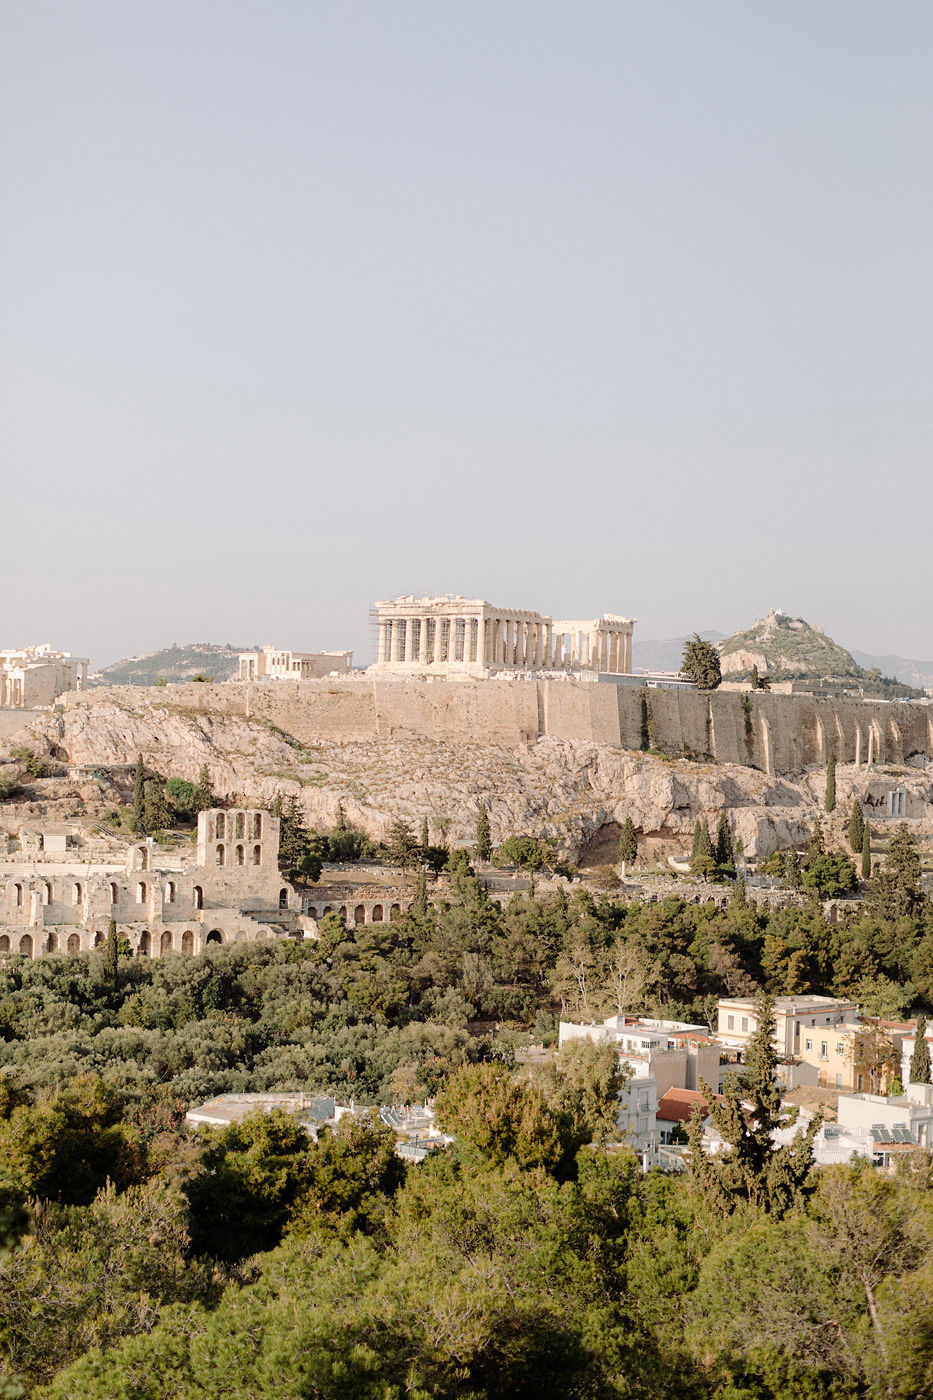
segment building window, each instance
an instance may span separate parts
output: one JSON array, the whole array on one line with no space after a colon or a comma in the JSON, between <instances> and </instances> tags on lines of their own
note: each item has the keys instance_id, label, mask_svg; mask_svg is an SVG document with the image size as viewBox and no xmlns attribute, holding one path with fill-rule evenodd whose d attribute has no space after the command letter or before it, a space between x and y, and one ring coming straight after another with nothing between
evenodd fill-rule
<instances>
[{"instance_id":1,"label":"building window","mask_svg":"<svg viewBox=\"0 0 933 1400\"><path fill-rule=\"evenodd\" d=\"M147 894L147 888L145 883L140 882L137 886L137 902L141 903L145 902Z\"/></svg>"},{"instance_id":2,"label":"building window","mask_svg":"<svg viewBox=\"0 0 933 1400\"><path fill-rule=\"evenodd\" d=\"M222 813L216 817L216 839L219 841L225 839L225 819Z\"/></svg>"},{"instance_id":3,"label":"building window","mask_svg":"<svg viewBox=\"0 0 933 1400\"><path fill-rule=\"evenodd\" d=\"M82 898L82 888L81 884L76 882L73 887L73 903L76 905L80 905Z\"/></svg>"},{"instance_id":4,"label":"building window","mask_svg":"<svg viewBox=\"0 0 933 1400\"><path fill-rule=\"evenodd\" d=\"M835 1077L835 1086L838 1090L843 1088L843 1074L837 1073Z\"/></svg>"},{"instance_id":5,"label":"building window","mask_svg":"<svg viewBox=\"0 0 933 1400\"><path fill-rule=\"evenodd\" d=\"M20 884L15 884L15 903L16 907L22 907L23 903L23 886Z\"/></svg>"},{"instance_id":6,"label":"building window","mask_svg":"<svg viewBox=\"0 0 933 1400\"><path fill-rule=\"evenodd\" d=\"M110 901L113 906L117 903L118 895L118 888L116 883L112 882L110 884Z\"/></svg>"},{"instance_id":7,"label":"building window","mask_svg":"<svg viewBox=\"0 0 933 1400\"><path fill-rule=\"evenodd\" d=\"M741 1017L741 1028L742 1032L748 1032L748 1017Z\"/></svg>"},{"instance_id":8,"label":"building window","mask_svg":"<svg viewBox=\"0 0 933 1400\"><path fill-rule=\"evenodd\" d=\"M171 904L175 902L176 894L176 887L174 881L168 881L166 885L166 902Z\"/></svg>"},{"instance_id":9,"label":"building window","mask_svg":"<svg viewBox=\"0 0 933 1400\"><path fill-rule=\"evenodd\" d=\"M821 1042L820 1059L828 1059L828 1043L824 1041Z\"/></svg>"},{"instance_id":10,"label":"building window","mask_svg":"<svg viewBox=\"0 0 933 1400\"><path fill-rule=\"evenodd\" d=\"M857 1092L862 1092L863 1088L863 1075L858 1073L857 1078Z\"/></svg>"},{"instance_id":11,"label":"building window","mask_svg":"<svg viewBox=\"0 0 933 1400\"><path fill-rule=\"evenodd\" d=\"M223 845L218 845L216 848L216 864L219 866L224 866L225 862L225 849Z\"/></svg>"},{"instance_id":12,"label":"building window","mask_svg":"<svg viewBox=\"0 0 933 1400\"><path fill-rule=\"evenodd\" d=\"M839 1055L843 1055L844 1051L844 1047L843 1043L839 1042L836 1045L836 1053Z\"/></svg>"},{"instance_id":13,"label":"building window","mask_svg":"<svg viewBox=\"0 0 933 1400\"><path fill-rule=\"evenodd\" d=\"M254 846L252 860L253 865L257 866L261 864L261 848L259 844Z\"/></svg>"},{"instance_id":14,"label":"building window","mask_svg":"<svg viewBox=\"0 0 933 1400\"><path fill-rule=\"evenodd\" d=\"M727 1029L731 1030L734 1029L734 1015L727 1015Z\"/></svg>"},{"instance_id":15,"label":"building window","mask_svg":"<svg viewBox=\"0 0 933 1400\"><path fill-rule=\"evenodd\" d=\"M805 1042L805 1049L808 1051L812 1051L813 1045L812 1039L807 1039Z\"/></svg>"}]
</instances>

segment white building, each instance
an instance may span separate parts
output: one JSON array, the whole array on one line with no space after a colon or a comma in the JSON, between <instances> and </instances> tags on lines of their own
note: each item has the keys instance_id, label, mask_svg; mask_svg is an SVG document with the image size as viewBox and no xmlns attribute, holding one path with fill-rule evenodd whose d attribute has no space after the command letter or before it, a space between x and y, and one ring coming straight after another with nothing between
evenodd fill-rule
<instances>
[{"instance_id":1,"label":"white building","mask_svg":"<svg viewBox=\"0 0 933 1400\"><path fill-rule=\"evenodd\" d=\"M0 708L42 708L52 705L58 696L69 691L86 689L89 662L87 658L74 657L70 653L54 651L48 644L38 646L0 651Z\"/></svg>"},{"instance_id":2,"label":"white building","mask_svg":"<svg viewBox=\"0 0 933 1400\"><path fill-rule=\"evenodd\" d=\"M775 1031L773 1041L776 1051L781 1058L798 1056L806 1030L815 1032L860 1019L858 1004L847 999L813 995L775 997L774 1005ZM754 998L750 997L721 998L717 1004L717 1031L719 1039L729 1047L743 1050L757 1029Z\"/></svg>"},{"instance_id":3,"label":"white building","mask_svg":"<svg viewBox=\"0 0 933 1400\"><path fill-rule=\"evenodd\" d=\"M352 651L331 651L315 653L301 653L265 645L261 651L240 653L237 681L278 680L300 680L321 679L333 675L348 675L352 670Z\"/></svg>"}]
</instances>

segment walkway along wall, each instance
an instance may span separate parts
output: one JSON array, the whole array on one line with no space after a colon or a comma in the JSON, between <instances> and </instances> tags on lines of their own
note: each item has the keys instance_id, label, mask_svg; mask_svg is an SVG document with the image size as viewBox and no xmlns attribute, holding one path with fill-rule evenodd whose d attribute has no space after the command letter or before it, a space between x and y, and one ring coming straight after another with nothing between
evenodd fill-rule
<instances>
[{"instance_id":1,"label":"walkway along wall","mask_svg":"<svg viewBox=\"0 0 933 1400\"><path fill-rule=\"evenodd\" d=\"M153 688L125 687L99 688L63 697L66 706L91 706L112 701L135 710L142 705L250 717L276 725L303 743L388 739L414 734L433 738L509 746L532 742L541 735L584 741L751 766L769 774L800 772L805 765L824 765L831 749L839 762L900 764L918 755L933 759L933 707L922 702L894 703L830 700L756 692L700 692L564 680L471 680L441 681L334 679L302 682L191 684Z\"/></svg>"}]
</instances>

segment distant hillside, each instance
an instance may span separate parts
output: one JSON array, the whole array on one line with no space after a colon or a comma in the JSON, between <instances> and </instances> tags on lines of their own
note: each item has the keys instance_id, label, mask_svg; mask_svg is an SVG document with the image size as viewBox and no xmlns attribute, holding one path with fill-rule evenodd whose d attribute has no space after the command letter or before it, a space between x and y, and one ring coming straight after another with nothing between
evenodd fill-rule
<instances>
[{"instance_id":1,"label":"distant hillside","mask_svg":"<svg viewBox=\"0 0 933 1400\"><path fill-rule=\"evenodd\" d=\"M679 671L682 661L685 643L693 638L692 634L679 637L660 640L640 640L636 635L633 641L633 668L640 670L657 671ZM699 633L702 639L715 643L720 642L725 635L719 631L706 630Z\"/></svg>"},{"instance_id":2,"label":"distant hillside","mask_svg":"<svg viewBox=\"0 0 933 1400\"><path fill-rule=\"evenodd\" d=\"M89 680L92 685L130 685L151 686L161 679L170 682L191 681L198 673L221 682L237 674L239 653L252 648L204 643L182 646L174 645L157 652L123 660L104 668Z\"/></svg>"},{"instance_id":3,"label":"distant hillside","mask_svg":"<svg viewBox=\"0 0 933 1400\"><path fill-rule=\"evenodd\" d=\"M853 649L851 654L860 665L868 670L877 669L884 675L895 677L905 684L923 689L933 688L933 662L906 658L896 655L874 656Z\"/></svg>"},{"instance_id":4,"label":"distant hillside","mask_svg":"<svg viewBox=\"0 0 933 1400\"><path fill-rule=\"evenodd\" d=\"M822 629L799 618L771 610L766 618L757 620L752 627L722 640L720 644L722 675L737 676L745 674L755 665L760 672L784 679L800 676L819 678L857 678L863 673L851 654L828 637Z\"/></svg>"}]
</instances>

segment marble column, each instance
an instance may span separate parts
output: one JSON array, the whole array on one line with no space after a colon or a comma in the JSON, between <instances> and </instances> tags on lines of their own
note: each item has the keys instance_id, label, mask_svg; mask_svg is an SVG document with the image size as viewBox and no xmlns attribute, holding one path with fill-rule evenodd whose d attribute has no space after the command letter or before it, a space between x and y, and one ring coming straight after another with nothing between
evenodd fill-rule
<instances>
[{"instance_id":1,"label":"marble column","mask_svg":"<svg viewBox=\"0 0 933 1400\"><path fill-rule=\"evenodd\" d=\"M487 625L485 617L482 616L477 619L477 628L476 661L477 665L485 669L487 664Z\"/></svg>"},{"instance_id":2,"label":"marble column","mask_svg":"<svg viewBox=\"0 0 933 1400\"><path fill-rule=\"evenodd\" d=\"M406 663L410 663L414 660L413 643L413 636L414 632L413 625L413 619L410 617L406 619L405 628L405 636L404 659Z\"/></svg>"},{"instance_id":3,"label":"marble column","mask_svg":"<svg viewBox=\"0 0 933 1400\"><path fill-rule=\"evenodd\" d=\"M632 663L632 636L631 632L627 632L624 637L623 672L627 674L631 673Z\"/></svg>"},{"instance_id":4,"label":"marble column","mask_svg":"<svg viewBox=\"0 0 933 1400\"><path fill-rule=\"evenodd\" d=\"M387 659L388 654L387 649L387 622L385 618L380 618L379 623L378 658L379 663L384 663Z\"/></svg>"},{"instance_id":5,"label":"marble column","mask_svg":"<svg viewBox=\"0 0 933 1400\"><path fill-rule=\"evenodd\" d=\"M436 665L441 662L442 630L442 620L439 616L434 618L434 634L433 643L432 664Z\"/></svg>"},{"instance_id":6,"label":"marble column","mask_svg":"<svg viewBox=\"0 0 933 1400\"><path fill-rule=\"evenodd\" d=\"M428 620L427 616L423 616L420 620L419 645L419 663L422 667L428 664Z\"/></svg>"},{"instance_id":7,"label":"marble column","mask_svg":"<svg viewBox=\"0 0 933 1400\"><path fill-rule=\"evenodd\" d=\"M395 618L391 620L390 651L390 660L393 662L398 662L400 658L400 643L401 639L400 626L400 619Z\"/></svg>"}]
</instances>

